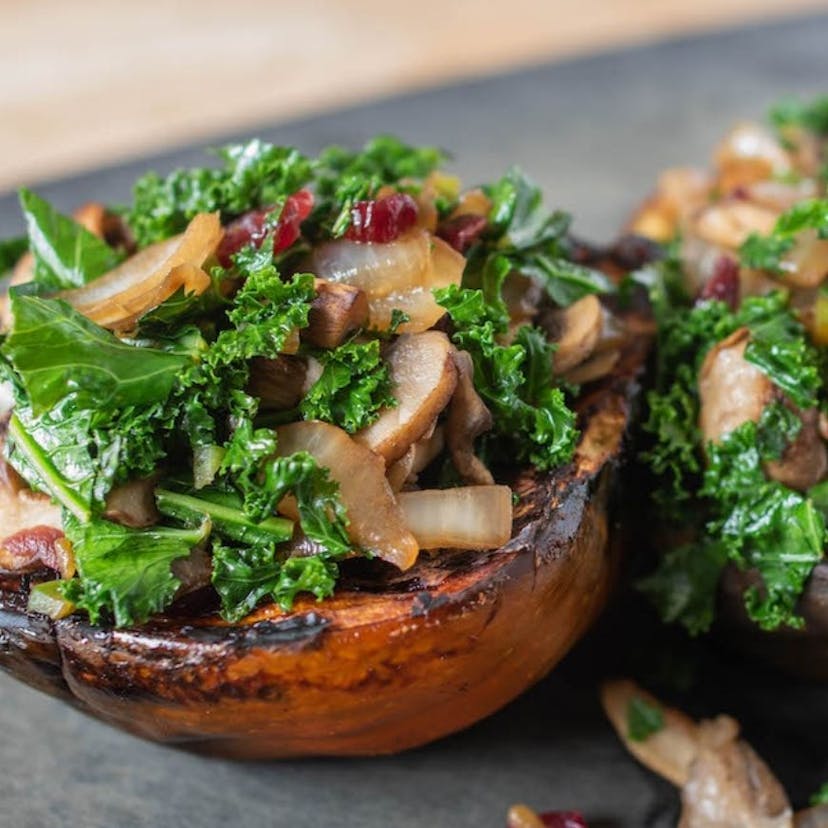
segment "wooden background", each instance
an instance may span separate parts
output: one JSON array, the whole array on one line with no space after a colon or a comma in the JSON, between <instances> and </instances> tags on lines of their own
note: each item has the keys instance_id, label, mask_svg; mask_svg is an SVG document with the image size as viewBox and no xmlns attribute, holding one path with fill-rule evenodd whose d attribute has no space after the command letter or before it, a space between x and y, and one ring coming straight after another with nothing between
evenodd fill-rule
<instances>
[{"instance_id":1,"label":"wooden background","mask_svg":"<svg viewBox=\"0 0 828 828\"><path fill-rule=\"evenodd\" d=\"M417 0L411 4L384 0L151 0L0 0L0 190L87 169L172 145L211 139L216 135L405 90L584 52L828 7L825 0L509 0L505 4L480 0Z\"/></svg>"}]
</instances>

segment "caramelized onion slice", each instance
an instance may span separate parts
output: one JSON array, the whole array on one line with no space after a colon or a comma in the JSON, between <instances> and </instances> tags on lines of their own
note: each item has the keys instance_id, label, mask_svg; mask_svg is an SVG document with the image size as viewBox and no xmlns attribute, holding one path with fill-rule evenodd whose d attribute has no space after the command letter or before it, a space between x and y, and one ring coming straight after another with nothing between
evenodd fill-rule
<instances>
[{"instance_id":1,"label":"caramelized onion slice","mask_svg":"<svg viewBox=\"0 0 828 828\"><path fill-rule=\"evenodd\" d=\"M393 395L399 402L395 408L384 409L376 421L358 432L354 437L358 442L385 458L389 464L402 457L411 445L424 436L451 398L457 382L457 372L453 358L453 347L445 334L438 331L428 331L417 334L405 334L399 337L389 349L386 358L393 384Z\"/></svg>"},{"instance_id":2,"label":"caramelized onion slice","mask_svg":"<svg viewBox=\"0 0 828 828\"><path fill-rule=\"evenodd\" d=\"M512 493L508 486L492 485L463 487L440 490L425 490L400 493L397 498L408 526L422 549L448 548L478 550L499 548L511 538L512 516Z\"/></svg>"},{"instance_id":3,"label":"caramelized onion slice","mask_svg":"<svg viewBox=\"0 0 828 828\"><path fill-rule=\"evenodd\" d=\"M421 229L388 243L363 243L339 240L322 245L314 251L309 267L317 276L331 282L349 284L364 291L368 299L368 326L387 331L395 308L404 312L411 318L398 329L402 333L422 332L433 326L445 312L433 299L432 290L460 283L466 259L443 241Z\"/></svg>"},{"instance_id":4,"label":"caramelized onion slice","mask_svg":"<svg viewBox=\"0 0 828 828\"><path fill-rule=\"evenodd\" d=\"M381 458L365 447L356 442L344 431L332 425L316 421L289 424L278 429L278 453L283 456L304 450L312 455L320 466L328 468L332 479L339 484L341 497L350 521L348 532L355 544L371 551L380 558L402 569L407 569L416 561L419 548L414 536L408 529L402 512L385 477L385 468ZM295 502L286 498L279 506L281 512L294 519L298 518Z\"/></svg>"},{"instance_id":5,"label":"caramelized onion slice","mask_svg":"<svg viewBox=\"0 0 828 828\"><path fill-rule=\"evenodd\" d=\"M158 305L182 287L189 293L201 294L211 283L202 266L215 251L223 232L217 214L198 214L191 221L184 233L145 248L108 273L80 288L64 291L58 295L94 322L112 330L125 331L132 327L140 316Z\"/></svg>"}]
</instances>

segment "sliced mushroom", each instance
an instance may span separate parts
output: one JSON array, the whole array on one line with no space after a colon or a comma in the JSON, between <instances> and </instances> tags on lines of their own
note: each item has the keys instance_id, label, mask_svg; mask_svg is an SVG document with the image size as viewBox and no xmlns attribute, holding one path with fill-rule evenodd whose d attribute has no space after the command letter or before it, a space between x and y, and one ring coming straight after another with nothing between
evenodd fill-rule
<instances>
[{"instance_id":1,"label":"sliced mushroom","mask_svg":"<svg viewBox=\"0 0 828 828\"><path fill-rule=\"evenodd\" d=\"M403 456L411 445L423 437L450 400L457 384L457 371L453 357L454 349L444 332L427 331L422 333L401 335L389 348L386 356L393 385L392 393L399 403L396 407L384 409L376 422L356 433L355 440L383 457L389 465Z\"/></svg>"},{"instance_id":2,"label":"sliced mushroom","mask_svg":"<svg viewBox=\"0 0 828 828\"><path fill-rule=\"evenodd\" d=\"M766 465L766 471L770 477L791 488L803 491L818 483L828 471L828 452L819 431L819 413L817 409L811 409L799 414L802 421L802 427L797 436L787 447L779 460L769 461Z\"/></svg>"},{"instance_id":3,"label":"sliced mushroom","mask_svg":"<svg viewBox=\"0 0 828 828\"><path fill-rule=\"evenodd\" d=\"M311 305L308 317L308 326L300 332L302 340L321 348L334 348L340 345L352 332L366 324L369 311L368 298L365 292L354 286L317 279L315 284L317 295Z\"/></svg>"},{"instance_id":4,"label":"sliced mushroom","mask_svg":"<svg viewBox=\"0 0 828 828\"><path fill-rule=\"evenodd\" d=\"M543 296L543 289L537 281L514 271L508 275L503 284L502 291L502 296L508 310L511 322L517 324L524 324L531 321L538 314L538 307Z\"/></svg>"},{"instance_id":5,"label":"sliced mushroom","mask_svg":"<svg viewBox=\"0 0 828 828\"><path fill-rule=\"evenodd\" d=\"M589 294L566 308L554 310L543 315L540 324L546 329L557 346L553 359L553 369L556 374L563 374L587 359L595 348L601 336L603 325L603 314L601 304L595 295Z\"/></svg>"},{"instance_id":6,"label":"sliced mushroom","mask_svg":"<svg viewBox=\"0 0 828 828\"><path fill-rule=\"evenodd\" d=\"M411 446L403 457L390 466L387 472L387 477L392 489L396 492L408 485L415 483L418 474L426 468L442 451L445 446L445 433L442 426L436 426L431 434L427 434Z\"/></svg>"},{"instance_id":7,"label":"sliced mushroom","mask_svg":"<svg viewBox=\"0 0 828 828\"><path fill-rule=\"evenodd\" d=\"M154 477L130 481L111 490L106 499L106 509L103 515L109 519L133 528L141 528L153 525L158 521L159 517L155 502L154 491L156 481Z\"/></svg>"},{"instance_id":8,"label":"sliced mushroom","mask_svg":"<svg viewBox=\"0 0 828 828\"><path fill-rule=\"evenodd\" d=\"M741 328L712 348L703 361L699 375L700 417L699 423L705 442L718 442L727 434L749 420L757 422L768 403L777 395L774 385L759 368L745 360L744 353L750 337L748 328Z\"/></svg>"},{"instance_id":9,"label":"sliced mushroom","mask_svg":"<svg viewBox=\"0 0 828 828\"><path fill-rule=\"evenodd\" d=\"M465 482L478 485L490 485L494 483L494 478L486 466L476 455L474 449L475 440L482 434L490 430L493 423L492 415L478 394L473 383L473 364L470 354L465 351L456 351L453 356L457 371L457 384L450 404L446 428L446 439L455 469Z\"/></svg>"},{"instance_id":10,"label":"sliced mushroom","mask_svg":"<svg viewBox=\"0 0 828 828\"><path fill-rule=\"evenodd\" d=\"M273 359L257 358L251 361L247 392L258 398L263 410L285 410L293 408L298 405L307 390L308 362L301 357L283 354Z\"/></svg>"},{"instance_id":11,"label":"sliced mushroom","mask_svg":"<svg viewBox=\"0 0 828 828\"><path fill-rule=\"evenodd\" d=\"M203 547L197 546L185 557L177 559L172 563L171 568L173 575L181 582L176 594L177 598L193 592L210 584L212 575L212 559Z\"/></svg>"}]
</instances>

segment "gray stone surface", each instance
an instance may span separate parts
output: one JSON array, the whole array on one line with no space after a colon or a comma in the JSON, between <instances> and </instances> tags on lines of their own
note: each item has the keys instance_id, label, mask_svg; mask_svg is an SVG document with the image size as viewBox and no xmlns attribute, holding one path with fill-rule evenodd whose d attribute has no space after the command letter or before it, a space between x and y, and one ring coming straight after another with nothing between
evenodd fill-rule
<instances>
[{"instance_id":1,"label":"gray stone surface","mask_svg":"<svg viewBox=\"0 0 828 828\"><path fill-rule=\"evenodd\" d=\"M202 758L144 743L105 727L6 678L0 676L0 825L18 828L204 828L380 826L407 828L501 826L507 805L522 800L544 808L582 808L594 828L667 828L675 823L677 800L669 788L628 759L600 715L594 688L598 672L653 667L651 618L630 627L624 609L551 677L501 713L465 733L401 757L372 760L238 764ZM576 212L578 230L597 237L610 235L645 192L661 166L707 159L711 145L736 116L755 117L785 92L805 95L828 90L828 17L816 17L604 55L416 94L278 127L264 125L257 134L313 151L330 142L355 145L377 131L395 132L412 141L439 143L457 153L456 169L469 181L490 178L516 161L544 185L551 201ZM748 736L779 772L799 803L828 776L828 694L822 688L791 682L725 656L695 653L697 686L684 700L699 713L732 712L743 721ZM125 200L135 174L150 166L162 170L200 160L197 151L186 149L60 182L46 183L37 189L66 209L85 199ZM13 196L0 197L0 238L20 229Z\"/></svg>"}]
</instances>

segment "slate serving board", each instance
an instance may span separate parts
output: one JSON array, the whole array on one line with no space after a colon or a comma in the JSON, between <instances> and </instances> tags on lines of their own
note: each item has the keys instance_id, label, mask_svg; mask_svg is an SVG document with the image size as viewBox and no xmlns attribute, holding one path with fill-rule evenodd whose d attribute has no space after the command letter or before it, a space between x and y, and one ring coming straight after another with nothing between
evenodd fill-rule
<instances>
[{"instance_id":1,"label":"slate serving board","mask_svg":"<svg viewBox=\"0 0 828 828\"><path fill-rule=\"evenodd\" d=\"M631 672L675 685L692 666L693 683L676 697L698 714L732 713L742 721L747 736L777 770L798 806L828 777L828 688L795 682L718 649L671 638L666 652L683 656L668 663L659 652L664 641L647 609L625 598L552 676L500 713L464 733L397 758L240 764L197 757L145 743L110 729L0 675L0 825L21 828L211 828L360 826L413 828L502 826L508 804L523 800L539 808L579 808L589 817L591 828L667 828L676 824L677 799L671 788L629 759L602 718L594 690L597 677L608 672ZM492 178L516 162L542 183L550 201L577 214L576 230L595 239L611 237L665 165L707 161L712 145L736 117L756 117L787 92L805 96L828 91L828 16L817 16L590 57L410 95L276 127L265 125L254 133L313 152L332 141L355 146L378 131L393 132L413 142L441 144L457 153L456 170L469 182ZM36 187L65 210L87 199L124 202L135 175L150 167L162 172L180 164L201 163L198 149L187 149ZM0 238L22 230L14 195L0 196Z\"/></svg>"}]
</instances>

